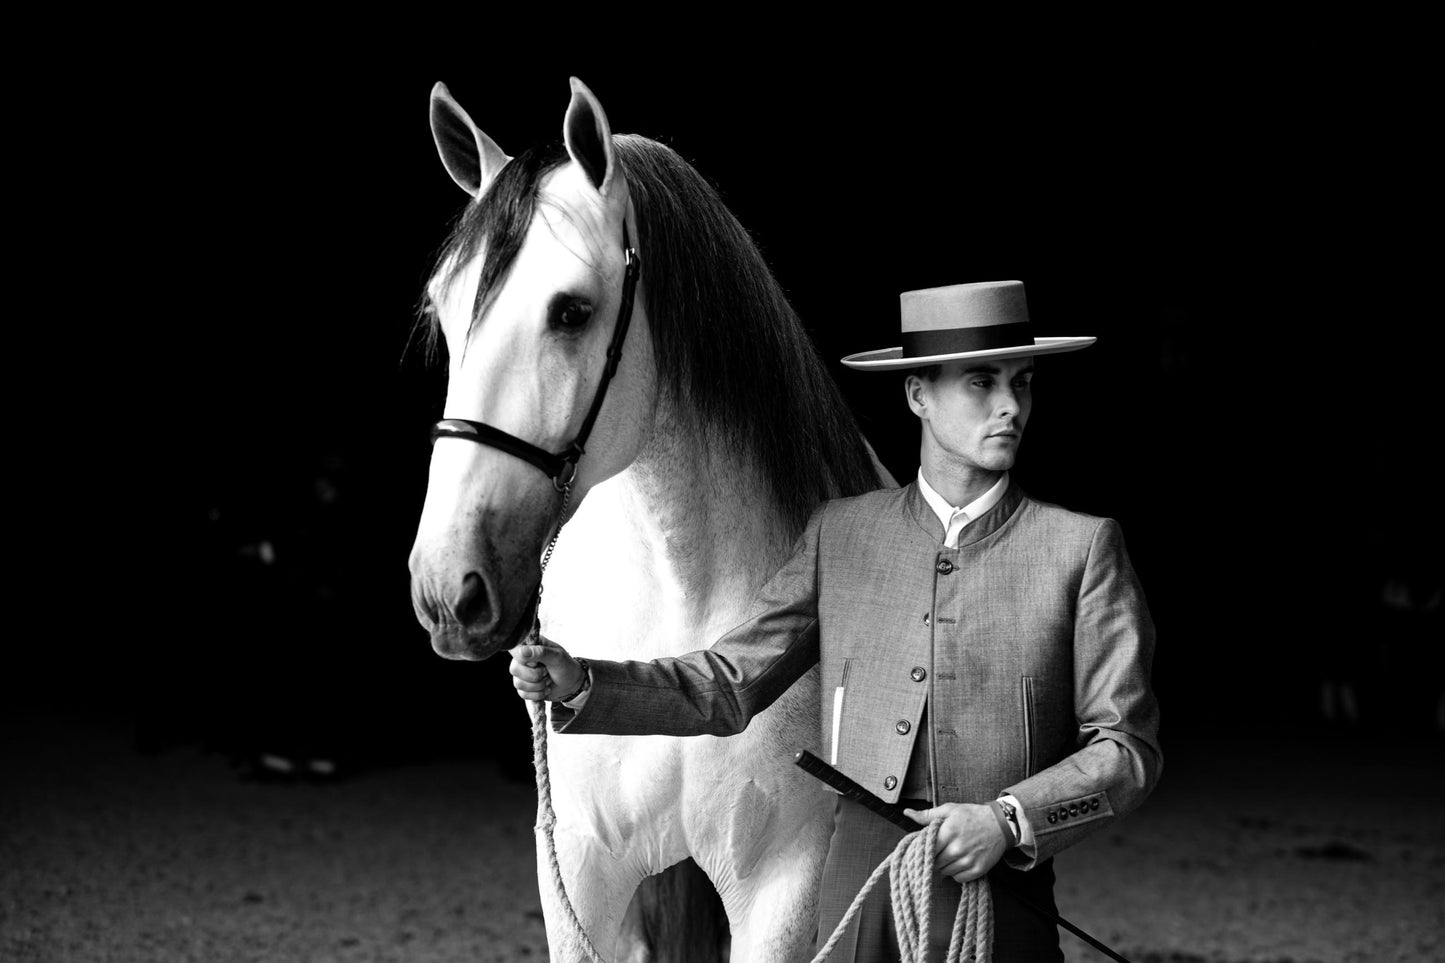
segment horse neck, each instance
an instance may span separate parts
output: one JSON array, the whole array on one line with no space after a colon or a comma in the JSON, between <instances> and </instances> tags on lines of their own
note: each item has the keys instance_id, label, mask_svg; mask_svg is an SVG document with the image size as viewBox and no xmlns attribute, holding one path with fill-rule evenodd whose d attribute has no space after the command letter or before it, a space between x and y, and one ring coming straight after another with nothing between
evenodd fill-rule
<instances>
[{"instance_id":1,"label":"horse neck","mask_svg":"<svg viewBox=\"0 0 1445 963\"><path fill-rule=\"evenodd\" d=\"M745 606L758 586L784 561L793 541L793 532L750 452L689 423L667 404L660 407L651 437L636 461L620 477L620 495L635 523L634 530L660 571L675 582L693 615L702 622L712 617L728 620Z\"/></svg>"}]
</instances>

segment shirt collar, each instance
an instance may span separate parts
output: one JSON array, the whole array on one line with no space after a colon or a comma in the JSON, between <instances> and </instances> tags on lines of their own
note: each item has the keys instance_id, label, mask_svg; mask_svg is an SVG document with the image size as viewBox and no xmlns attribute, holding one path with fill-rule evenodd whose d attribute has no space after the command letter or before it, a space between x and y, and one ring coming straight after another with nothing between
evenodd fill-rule
<instances>
[{"instance_id":1,"label":"shirt collar","mask_svg":"<svg viewBox=\"0 0 1445 963\"><path fill-rule=\"evenodd\" d=\"M963 508L955 508L927 482L920 467L917 478L918 487L926 502L938 518L945 532L944 545L955 548L959 531L964 527L989 511L1002 499L1009 486L1009 476L1006 471L991 488Z\"/></svg>"}]
</instances>

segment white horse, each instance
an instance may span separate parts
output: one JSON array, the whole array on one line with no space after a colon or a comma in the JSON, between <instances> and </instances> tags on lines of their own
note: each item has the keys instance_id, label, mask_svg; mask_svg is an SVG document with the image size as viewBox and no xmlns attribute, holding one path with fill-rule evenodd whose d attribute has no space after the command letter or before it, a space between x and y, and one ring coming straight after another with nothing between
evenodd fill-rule
<instances>
[{"instance_id":1,"label":"white horse","mask_svg":"<svg viewBox=\"0 0 1445 963\"><path fill-rule=\"evenodd\" d=\"M892 483L862 439L844 401L753 243L703 178L671 150L646 138L613 134L598 100L574 78L561 145L510 158L476 126L440 83L431 94L432 129L446 170L472 197L428 287L432 332L446 341L449 381L444 425L485 424L552 453L576 439L603 378L604 356L619 322L626 236L641 254L641 278L621 357L579 464L571 468L571 512L546 571L542 632L585 657L648 659L703 648L743 619L755 590L780 566L818 501ZM691 857L712 881L727 912L733 960L791 960L807 954L815 934L817 891L832 824L830 798L792 763L794 753L820 741L817 671L810 673L741 734L730 738L549 736L558 854L569 895L592 942L611 959L631 952L623 921L639 882ZM561 521L564 500L545 472L512 451L466 442L467 429L437 438L411 566L413 604L439 655L482 660L519 642L531 626L545 547ZM564 926L547 865L540 865L542 896L553 959L579 959L582 950Z\"/></svg>"}]
</instances>

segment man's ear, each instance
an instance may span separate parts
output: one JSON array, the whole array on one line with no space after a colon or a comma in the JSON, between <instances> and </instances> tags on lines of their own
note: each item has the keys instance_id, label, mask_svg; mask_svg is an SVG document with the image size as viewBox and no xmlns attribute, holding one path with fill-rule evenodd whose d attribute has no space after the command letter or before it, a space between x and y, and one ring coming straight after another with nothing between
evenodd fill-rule
<instances>
[{"instance_id":1,"label":"man's ear","mask_svg":"<svg viewBox=\"0 0 1445 963\"><path fill-rule=\"evenodd\" d=\"M925 418L928 410L927 386L924 378L914 373L905 376L904 387L906 399L911 411L920 418Z\"/></svg>"}]
</instances>

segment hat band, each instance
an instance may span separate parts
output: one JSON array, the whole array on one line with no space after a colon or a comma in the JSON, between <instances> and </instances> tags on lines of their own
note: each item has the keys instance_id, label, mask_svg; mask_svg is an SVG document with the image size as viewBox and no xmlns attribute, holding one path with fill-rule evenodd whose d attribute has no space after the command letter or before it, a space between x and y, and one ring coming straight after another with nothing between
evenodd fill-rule
<instances>
[{"instance_id":1,"label":"hat band","mask_svg":"<svg viewBox=\"0 0 1445 963\"><path fill-rule=\"evenodd\" d=\"M902 358L925 357L1033 345L1027 321L977 327L902 332Z\"/></svg>"}]
</instances>

